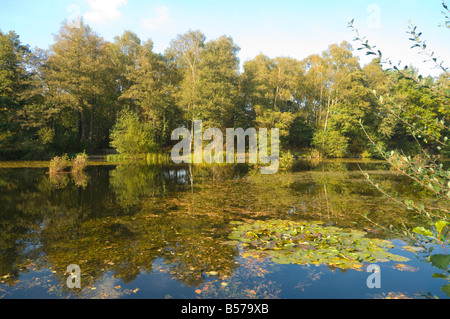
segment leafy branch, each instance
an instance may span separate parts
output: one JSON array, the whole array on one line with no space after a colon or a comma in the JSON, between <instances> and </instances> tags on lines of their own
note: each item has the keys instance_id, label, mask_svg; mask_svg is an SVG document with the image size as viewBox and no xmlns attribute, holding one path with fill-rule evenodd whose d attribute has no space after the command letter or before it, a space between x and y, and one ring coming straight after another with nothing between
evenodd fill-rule
<instances>
[{"instance_id":1,"label":"leafy branch","mask_svg":"<svg viewBox=\"0 0 450 319\"><path fill-rule=\"evenodd\" d=\"M425 82L425 81L421 75L411 75L406 72L408 67L406 65L403 70L400 67L401 61L399 61L396 66L392 60L383 58L383 54L375 45L371 45L365 36L361 36L359 30L354 25L354 18L348 23L348 27L351 28L356 35L354 41L358 42L362 45L356 50L366 50L366 55L373 55L379 58L381 64L386 64L390 66L388 69L393 69L400 73L403 77L411 80L421 87L427 88L442 98L446 98L450 97L450 89L448 89L443 92ZM427 49L426 41L422 41L420 38L423 32L417 32L417 27L412 25L410 21L408 34L409 32L412 36L409 40L415 42L411 48L418 47L422 50L422 54L428 55L428 60L436 64L445 74L449 75L449 69L443 66L443 61L439 62L434 52L430 53Z\"/></svg>"},{"instance_id":2,"label":"leafy branch","mask_svg":"<svg viewBox=\"0 0 450 319\"><path fill-rule=\"evenodd\" d=\"M418 141L423 135L425 144L428 138L438 144L438 149L449 146L448 136L440 136L440 131L426 129L430 123L437 125L442 130L448 130L450 126L444 120L423 118L418 115L408 113L402 105L389 96L385 99L373 91L379 105L408 128L425 156L425 161L419 157L413 158L404 154L393 151L389 153L373 140L360 119L360 125L364 133L370 142L377 149L379 153L393 168L419 185L432 192L439 200L450 201L450 171L444 170L442 164L437 163L436 158L428 154ZM359 168L363 175L369 182L385 196L389 198L394 202L406 208L435 221L435 232L422 227L413 228L413 232L427 237L439 243L447 254L445 247L446 237L443 230L449 223L449 211L445 209L428 207L422 204L417 204L410 200L404 200L387 192L371 179L369 175ZM379 58L380 63L388 64L390 68L395 70L402 76L415 82L419 87L428 89L435 98L439 98L447 106L450 95L450 90L446 87L428 80L425 82L421 76L406 72L407 67L403 70L399 69L400 63L396 65L390 60L384 58L382 52L368 42L365 36L361 36L358 29L354 27L354 20L350 20L348 27L357 35L354 39L362 45L357 50L365 50L367 55L373 55ZM413 26L410 21L409 27L410 41L414 41L410 49L419 48L421 54L426 56L426 61L431 61L448 77L449 71L434 53L427 48L426 41L421 40L422 32L417 32L417 27ZM423 121L427 123L421 127L419 123L411 122L412 117ZM443 6L448 12L448 8L443 0ZM407 230L407 234L412 234Z\"/></svg>"},{"instance_id":3,"label":"leafy branch","mask_svg":"<svg viewBox=\"0 0 450 319\"><path fill-rule=\"evenodd\" d=\"M437 242L440 244L446 254L448 254L445 248L445 246L444 242L446 239L445 231L444 233L443 230L449 223L446 221L440 220L435 223L435 230L434 232L430 230L423 227L415 227L413 230L415 233L428 237Z\"/></svg>"}]
</instances>

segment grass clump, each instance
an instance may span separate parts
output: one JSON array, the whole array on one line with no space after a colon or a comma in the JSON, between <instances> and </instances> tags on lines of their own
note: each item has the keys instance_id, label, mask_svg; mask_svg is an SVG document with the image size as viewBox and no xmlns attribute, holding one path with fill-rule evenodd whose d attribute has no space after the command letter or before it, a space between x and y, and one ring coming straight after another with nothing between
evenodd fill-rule
<instances>
[{"instance_id":1,"label":"grass clump","mask_svg":"<svg viewBox=\"0 0 450 319\"><path fill-rule=\"evenodd\" d=\"M63 172L66 168L70 166L70 161L67 155L65 154L61 156L56 156L54 157L50 160L49 169L50 174L59 173Z\"/></svg>"},{"instance_id":2,"label":"grass clump","mask_svg":"<svg viewBox=\"0 0 450 319\"><path fill-rule=\"evenodd\" d=\"M71 168L72 173L79 173L83 172L86 167L88 163L88 158L85 152L81 153L76 156L72 163L72 170Z\"/></svg>"}]
</instances>

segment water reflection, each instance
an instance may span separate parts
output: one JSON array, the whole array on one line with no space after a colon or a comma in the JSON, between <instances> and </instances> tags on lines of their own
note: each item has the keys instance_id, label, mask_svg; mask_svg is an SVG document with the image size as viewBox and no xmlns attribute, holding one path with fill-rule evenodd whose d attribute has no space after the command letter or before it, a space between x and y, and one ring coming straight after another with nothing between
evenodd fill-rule
<instances>
[{"instance_id":1,"label":"water reflection","mask_svg":"<svg viewBox=\"0 0 450 319\"><path fill-rule=\"evenodd\" d=\"M243 165L141 165L89 166L84 175L48 176L45 168L16 168L0 169L0 199L2 206L0 213L0 286L15 286L24 273L50 269L63 296L82 295L87 291L70 290L64 286L67 278L66 267L71 263L81 266L84 287L91 287L109 274L125 283L132 283L141 275L150 274L162 267L171 278L189 287L197 287L212 278L228 278L242 271L243 263L237 261L240 254L238 247L226 243L232 228L230 221L247 221L272 218L295 220L321 220L326 225L364 229L370 236L384 238L384 232L374 227L363 215L383 225L406 225L411 227L421 221L409 218L407 212L393 206L369 185L353 163L316 164L299 162L294 167L296 172L265 175L255 173L258 169ZM427 196L424 191L404 183L404 179L390 171L381 170L384 164L375 163L364 168L372 170L388 190L411 196ZM279 288L265 288L275 296ZM264 261L259 262L250 266L260 268ZM262 291L266 284L257 283ZM223 291L217 290L217 295L223 296ZM260 289L248 288L250 292Z\"/></svg>"}]
</instances>

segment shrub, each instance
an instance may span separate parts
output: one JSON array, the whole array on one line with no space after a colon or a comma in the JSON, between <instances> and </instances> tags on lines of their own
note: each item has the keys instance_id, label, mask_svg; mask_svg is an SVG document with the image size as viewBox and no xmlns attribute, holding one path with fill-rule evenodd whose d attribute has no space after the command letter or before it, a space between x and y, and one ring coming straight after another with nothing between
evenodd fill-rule
<instances>
[{"instance_id":1,"label":"shrub","mask_svg":"<svg viewBox=\"0 0 450 319\"><path fill-rule=\"evenodd\" d=\"M154 128L148 123L143 123L139 120L139 116L134 112L126 110L122 112L111 132L111 146L115 148L120 154L127 154L131 155L142 154L155 151L157 147L156 143L154 142L155 138Z\"/></svg>"},{"instance_id":2,"label":"shrub","mask_svg":"<svg viewBox=\"0 0 450 319\"><path fill-rule=\"evenodd\" d=\"M289 150L283 154L280 159L280 167L286 169L284 170L289 171L292 169L294 162L295 162L294 157L290 151Z\"/></svg>"},{"instance_id":3,"label":"shrub","mask_svg":"<svg viewBox=\"0 0 450 319\"><path fill-rule=\"evenodd\" d=\"M70 164L70 162L67 155L65 154L62 156L57 156L53 157L50 161L49 170L50 174L59 173L64 171Z\"/></svg>"},{"instance_id":4,"label":"shrub","mask_svg":"<svg viewBox=\"0 0 450 319\"><path fill-rule=\"evenodd\" d=\"M73 160L72 165L72 173L79 173L83 171L87 165L88 161L87 155L84 152L80 154L77 154L76 158Z\"/></svg>"},{"instance_id":5,"label":"shrub","mask_svg":"<svg viewBox=\"0 0 450 319\"><path fill-rule=\"evenodd\" d=\"M314 135L312 143L321 154L322 156L327 157L343 157L347 154L348 139L339 132L337 131L317 131Z\"/></svg>"}]
</instances>

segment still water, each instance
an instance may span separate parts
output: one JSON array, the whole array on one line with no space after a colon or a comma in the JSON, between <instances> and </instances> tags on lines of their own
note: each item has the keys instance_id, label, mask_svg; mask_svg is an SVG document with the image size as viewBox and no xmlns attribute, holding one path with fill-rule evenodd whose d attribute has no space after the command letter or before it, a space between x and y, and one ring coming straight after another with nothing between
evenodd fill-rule
<instances>
[{"instance_id":1,"label":"still water","mask_svg":"<svg viewBox=\"0 0 450 319\"><path fill-rule=\"evenodd\" d=\"M429 251L416 249L403 233L403 225L410 229L425 222L382 196L362 175L359 167L371 175L385 190L411 199L432 200L426 192L392 171L383 162L320 162L298 161L291 172L280 172L274 175L260 175L259 170L243 165L190 166L186 165L151 165L94 163L87 168L85 174L49 176L47 165L36 163L0 166L0 298L377 298L394 297L409 298L450 297L440 288L449 283L444 277L446 271L428 262ZM74 264L80 267L80 288L69 288L67 267ZM371 273L366 271L369 264L378 264L380 288L368 288L367 281ZM435 246L432 254L443 254L442 248Z\"/></svg>"}]
</instances>

